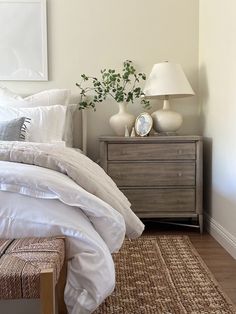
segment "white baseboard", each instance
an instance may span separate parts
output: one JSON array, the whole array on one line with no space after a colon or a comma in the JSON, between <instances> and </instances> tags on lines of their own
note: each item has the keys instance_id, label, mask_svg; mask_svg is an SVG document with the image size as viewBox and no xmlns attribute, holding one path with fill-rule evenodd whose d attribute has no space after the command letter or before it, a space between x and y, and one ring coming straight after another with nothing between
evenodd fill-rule
<instances>
[{"instance_id":1,"label":"white baseboard","mask_svg":"<svg viewBox=\"0 0 236 314\"><path fill-rule=\"evenodd\" d=\"M209 234L213 236L223 247L224 249L228 251L230 255L232 255L233 258L236 259L236 237L235 237L231 234L217 222L211 217L208 215L206 214L204 215L206 224L206 228Z\"/></svg>"}]
</instances>

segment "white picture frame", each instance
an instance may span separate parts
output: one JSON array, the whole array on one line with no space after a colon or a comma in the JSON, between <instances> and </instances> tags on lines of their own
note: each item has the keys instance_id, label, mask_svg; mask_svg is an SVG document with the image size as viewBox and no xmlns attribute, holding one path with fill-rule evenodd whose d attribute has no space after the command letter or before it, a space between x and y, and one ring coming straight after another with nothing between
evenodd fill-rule
<instances>
[{"instance_id":1,"label":"white picture frame","mask_svg":"<svg viewBox=\"0 0 236 314\"><path fill-rule=\"evenodd\" d=\"M136 119L135 124L135 131L137 135L143 137L148 135L151 130L153 125L153 121L151 116L149 113L145 112L144 112L140 114L139 115Z\"/></svg>"},{"instance_id":2,"label":"white picture frame","mask_svg":"<svg viewBox=\"0 0 236 314\"><path fill-rule=\"evenodd\" d=\"M46 0L0 0L0 74L0 80L31 81L48 81L47 42L47 23Z\"/></svg>"}]
</instances>

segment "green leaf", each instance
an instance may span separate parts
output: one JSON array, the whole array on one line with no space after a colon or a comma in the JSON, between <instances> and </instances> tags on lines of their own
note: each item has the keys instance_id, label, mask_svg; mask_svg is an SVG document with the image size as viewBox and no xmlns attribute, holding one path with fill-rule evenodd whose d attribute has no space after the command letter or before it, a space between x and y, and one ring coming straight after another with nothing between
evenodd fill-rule
<instances>
[{"instance_id":1,"label":"green leaf","mask_svg":"<svg viewBox=\"0 0 236 314\"><path fill-rule=\"evenodd\" d=\"M81 83L74 84L80 89L80 96L79 109L85 109L91 107L95 110L96 104L105 100L109 96L113 97L117 102L127 101L132 103L136 99L141 97L143 94L142 90L139 84L141 79L146 81L146 75L143 73L137 73L133 62L129 60L125 60L123 63L123 68L121 72L118 72L114 69L102 69L100 72L100 78L96 77L87 76L86 74L81 74ZM146 107L150 106L149 101L142 99L141 103ZM88 103L87 98L89 94L91 100Z\"/></svg>"}]
</instances>

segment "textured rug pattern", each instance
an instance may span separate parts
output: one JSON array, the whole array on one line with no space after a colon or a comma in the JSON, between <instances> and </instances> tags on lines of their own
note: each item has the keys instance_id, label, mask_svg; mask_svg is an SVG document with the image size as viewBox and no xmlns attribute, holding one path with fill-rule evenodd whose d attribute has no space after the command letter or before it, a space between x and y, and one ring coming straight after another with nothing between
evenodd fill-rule
<instances>
[{"instance_id":1,"label":"textured rug pattern","mask_svg":"<svg viewBox=\"0 0 236 314\"><path fill-rule=\"evenodd\" d=\"M117 282L115 290L95 312L97 314L185 314L236 314L235 308L230 301L224 294L208 269L194 248L187 236L165 236L151 237L145 236L133 241L126 240L121 251L114 255L117 277Z\"/></svg>"}]
</instances>

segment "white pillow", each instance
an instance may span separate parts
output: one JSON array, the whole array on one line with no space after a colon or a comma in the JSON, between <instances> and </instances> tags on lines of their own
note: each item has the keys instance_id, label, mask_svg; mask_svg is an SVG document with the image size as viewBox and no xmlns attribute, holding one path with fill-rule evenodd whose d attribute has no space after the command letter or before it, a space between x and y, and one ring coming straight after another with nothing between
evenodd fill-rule
<instances>
[{"instance_id":1,"label":"white pillow","mask_svg":"<svg viewBox=\"0 0 236 314\"><path fill-rule=\"evenodd\" d=\"M24 98L16 94L5 87L0 87L0 105L6 104L17 108L23 108L43 106L60 105L68 105L71 93L71 91L67 89L52 89L43 91Z\"/></svg>"},{"instance_id":2,"label":"white pillow","mask_svg":"<svg viewBox=\"0 0 236 314\"><path fill-rule=\"evenodd\" d=\"M11 101L14 102L22 101L23 99L22 97L9 90L9 89L3 86L0 86L0 104L3 104L11 102Z\"/></svg>"},{"instance_id":3,"label":"white pillow","mask_svg":"<svg viewBox=\"0 0 236 314\"><path fill-rule=\"evenodd\" d=\"M68 105L71 93L70 90L64 89L49 89L51 90L46 90L30 96L24 98L25 106L26 107L33 107L44 106L59 105L57 104L64 105Z\"/></svg>"},{"instance_id":4,"label":"white pillow","mask_svg":"<svg viewBox=\"0 0 236 314\"><path fill-rule=\"evenodd\" d=\"M67 107L61 105L47 106L31 108L17 108L2 106L0 104L0 121L5 121L13 119L20 117L26 117L31 119L31 122L27 128L26 141L36 142L47 143L59 142L63 140L64 132L64 128L66 119Z\"/></svg>"},{"instance_id":5,"label":"white pillow","mask_svg":"<svg viewBox=\"0 0 236 314\"><path fill-rule=\"evenodd\" d=\"M0 87L0 105L4 105L9 106L16 108L29 108L45 106L62 105L68 105L67 118L66 116L66 121L64 127L64 132L63 139L66 143L67 146L73 146L73 115L78 106L76 105L69 105L68 106L71 93L71 91L67 89L54 89L46 90L24 98L16 94L5 87Z\"/></svg>"},{"instance_id":6,"label":"white pillow","mask_svg":"<svg viewBox=\"0 0 236 314\"><path fill-rule=\"evenodd\" d=\"M73 145L73 114L75 110L76 110L78 106L76 105L69 105L70 95L71 95L71 91L66 89L49 89L51 90L46 90L33 95L27 97L23 99L23 102L19 100L16 104L16 107L23 108L28 108L42 106L63 105L68 106L67 109L67 113L66 120L64 126L63 141L65 141L67 146L72 147Z\"/></svg>"}]
</instances>

